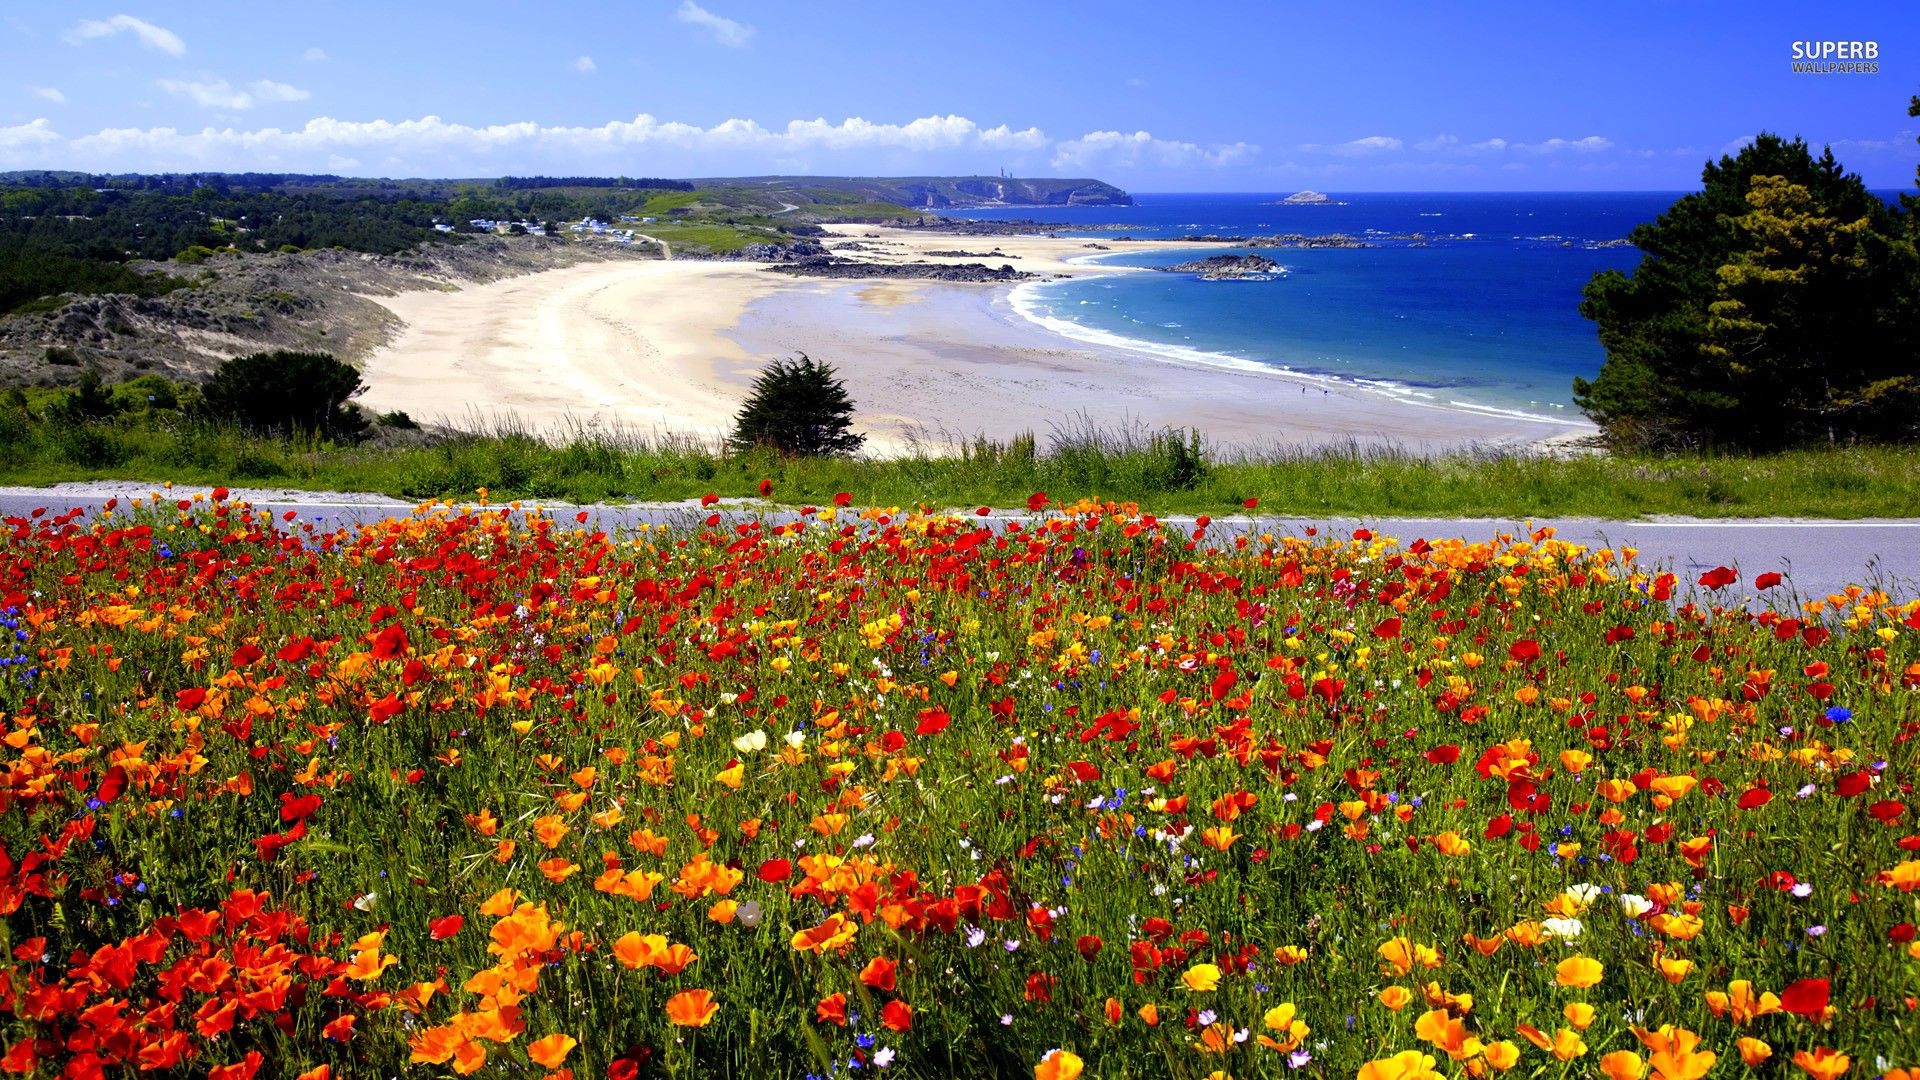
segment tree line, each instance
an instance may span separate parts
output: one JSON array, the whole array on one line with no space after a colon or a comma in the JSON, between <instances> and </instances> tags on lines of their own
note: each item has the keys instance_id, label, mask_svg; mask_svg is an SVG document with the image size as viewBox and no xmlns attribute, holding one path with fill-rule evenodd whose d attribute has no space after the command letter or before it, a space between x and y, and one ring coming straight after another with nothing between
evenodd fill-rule
<instances>
[{"instance_id":1,"label":"tree line","mask_svg":"<svg viewBox=\"0 0 1920 1080\"><path fill-rule=\"evenodd\" d=\"M30 307L63 293L125 293L151 296L187 284L177 276L134 269L130 262L171 260L184 253L226 249L249 252L336 247L375 254L395 254L428 242L458 242L459 236L435 230L437 222L468 232L467 222L481 218L554 222L589 216L612 217L638 209L659 189L608 188L579 192L533 187L468 184L449 189L402 182L387 191L337 177L284 174L179 174L119 176L40 172L0 175L0 313ZM525 178L571 183L577 178Z\"/></svg>"}]
</instances>

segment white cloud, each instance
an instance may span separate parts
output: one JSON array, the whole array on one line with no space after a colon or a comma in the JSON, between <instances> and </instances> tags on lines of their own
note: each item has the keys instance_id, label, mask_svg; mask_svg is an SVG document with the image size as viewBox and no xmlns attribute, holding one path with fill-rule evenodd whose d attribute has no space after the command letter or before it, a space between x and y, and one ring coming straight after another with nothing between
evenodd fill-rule
<instances>
[{"instance_id":1,"label":"white cloud","mask_svg":"<svg viewBox=\"0 0 1920 1080\"><path fill-rule=\"evenodd\" d=\"M1517 148L1536 153L1547 153L1568 152L1591 153L1611 149L1614 145L1611 140L1597 135L1592 135L1571 140L1555 137L1536 144L1517 144Z\"/></svg>"},{"instance_id":2,"label":"white cloud","mask_svg":"<svg viewBox=\"0 0 1920 1080\"><path fill-rule=\"evenodd\" d=\"M0 126L0 160L7 160L10 151L31 150L63 141L62 137L53 130L46 119L40 118L25 124L13 126Z\"/></svg>"},{"instance_id":3,"label":"white cloud","mask_svg":"<svg viewBox=\"0 0 1920 1080\"><path fill-rule=\"evenodd\" d=\"M753 28L732 19L724 17L703 8L692 0L683 0L675 13L678 20L710 30L717 41L730 47L745 47L754 32Z\"/></svg>"},{"instance_id":4,"label":"white cloud","mask_svg":"<svg viewBox=\"0 0 1920 1080\"><path fill-rule=\"evenodd\" d=\"M1319 144L1305 144L1300 149L1306 152L1322 152L1346 155L1366 154L1400 150L1403 145L1402 140L1396 137L1376 135L1354 139L1343 143L1327 145Z\"/></svg>"},{"instance_id":5,"label":"white cloud","mask_svg":"<svg viewBox=\"0 0 1920 1080\"><path fill-rule=\"evenodd\" d=\"M1458 137L1450 134L1440 134L1431 138L1419 141L1415 145L1416 149L1423 151L1431 151L1454 148L1459 142Z\"/></svg>"},{"instance_id":6,"label":"white cloud","mask_svg":"<svg viewBox=\"0 0 1920 1080\"><path fill-rule=\"evenodd\" d=\"M1052 159L1053 167L1081 168L1158 166L1169 167L1205 165L1218 167L1242 161L1258 152L1258 147L1244 142L1206 147L1189 142L1160 139L1143 130L1130 133L1108 130L1087 133L1078 138L1058 144Z\"/></svg>"},{"instance_id":7,"label":"white cloud","mask_svg":"<svg viewBox=\"0 0 1920 1080\"><path fill-rule=\"evenodd\" d=\"M329 59L328 53L322 48L316 46L307 48L302 55L303 59L309 62L323 62Z\"/></svg>"},{"instance_id":8,"label":"white cloud","mask_svg":"<svg viewBox=\"0 0 1920 1080\"><path fill-rule=\"evenodd\" d=\"M188 98L201 107L237 110L249 109L260 103L281 103L305 100L311 97L310 92L287 84L265 79L255 81L243 89L235 87L224 78L203 77L196 80L166 79L155 80L157 86L176 96Z\"/></svg>"},{"instance_id":9,"label":"white cloud","mask_svg":"<svg viewBox=\"0 0 1920 1080\"><path fill-rule=\"evenodd\" d=\"M575 71L585 74L589 74L598 70L595 62L590 56L582 55L575 59L571 65Z\"/></svg>"},{"instance_id":10,"label":"white cloud","mask_svg":"<svg viewBox=\"0 0 1920 1080\"><path fill-rule=\"evenodd\" d=\"M176 56L184 55L187 47L179 36L164 28L130 15L117 14L109 18L84 20L67 31L63 36L68 43L77 45L95 39L114 36L123 33L133 33L138 37L144 47Z\"/></svg>"},{"instance_id":11,"label":"white cloud","mask_svg":"<svg viewBox=\"0 0 1920 1080\"><path fill-rule=\"evenodd\" d=\"M70 165L120 169L318 169L341 173L340 160L362 161L412 174L430 174L438 169L594 168L599 161L609 168L637 148L672 157L690 171L707 163L758 167L785 162L808 164L812 155L861 155L855 166L870 169L873 154L947 155L942 164L973 165L988 151L998 160L1047 151L1055 143L1039 128L984 127L961 115L923 117L903 124L876 123L855 116L834 124L823 119L797 120L770 129L751 119L731 119L707 128L644 115L595 126L552 126L526 122L468 126L432 115L410 120L350 121L321 116L295 128L111 128L65 140L44 126L19 129L0 145L0 167L45 165L48 147L57 147ZM1243 146L1207 151L1192 144L1114 136L1128 143L1127 153L1097 158L1118 163L1223 163L1249 151ZM242 90L214 78L165 88L215 108L243 109L263 100L256 83ZM1083 147L1084 139L1062 146Z\"/></svg>"},{"instance_id":12,"label":"white cloud","mask_svg":"<svg viewBox=\"0 0 1920 1080\"><path fill-rule=\"evenodd\" d=\"M33 97L55 104L66 104L68 99L58 88L43 86L30 87L30 92Z\"/></svg>"},{"instance_id":13,"label":"white cloud","mask_svg":"<svg viewBox=\"0 0 1920 1080\"><path fill-rule=\"evenodd\" d=\"M1506 139L1495 137L1472 144L1471 149L1481 151L1503 151L1510 145Z\"/></svg>"},{"instance_id":14,"label":"white cloud","mask_svg":"<svg viewBox=\"0 0 1920 1080\"><path fill-rule=\"evenodd\" d=\"M252 107L252 97L244 91L234 87L224 79L205 78L197 80L169 79L158 79L155 84L172 95L186 98L203 107L210 108L244 109Z\"/></svg>"},{"instance_id":15,"label":"white cloud","mask_svg":"<svg viewBox=\"0 0 1920 1080\"><path fill-rule=\"evenodd\" d=\"M249 87L256 101L265 102L290 102L306 100L312 96L309 91L276 81L262 79L251 83Z\"/></svg>"}]
</instances>

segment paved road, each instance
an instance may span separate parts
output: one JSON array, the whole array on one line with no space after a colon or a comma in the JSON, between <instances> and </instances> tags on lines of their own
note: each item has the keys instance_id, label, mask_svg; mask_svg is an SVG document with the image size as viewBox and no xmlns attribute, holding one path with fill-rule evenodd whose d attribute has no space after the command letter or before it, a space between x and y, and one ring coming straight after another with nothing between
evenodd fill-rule
<instances>
[{"instance_id":1,"label":"paved road","mask_svg":"<svg viewBox=\"0 0 1920 1080\"><path fill-rule=\"evenodd\" d=\"M1780 571L1802 597L1824 596L1850 583L1879 584L1901 599L1920 598L1920 520L1826 521L1605 521L1590 519L1541 520L1531 525L1553 524L1560 539L1595 547L1629 545L1640 550L1640 561L1672 568L1689 586L1706 570L1722 565L1738 568L1747 582L1760 572ZM1347 535L1360 526L1408 544L1417 538L1458 537L1482 541L1502 532L1521 533L1530 527L1528 522L1494 519L1308 519L1285 515L1214 518L1212 532L1318 530L1321 535ZM328 525L352 524L410 511L412 505L378 497L235 490L234 494L278 515L293 510L298 518ZM123 506L153 490L145 486L98 484L44 490L0 488L0 516L24 515L43 507L53 514L77 507L92 514L116 494ZM697 521L707 512L689 504L587 507L592 525L610 530L634 525ZM743 520L761 515L752 507L733 503L720 508L728 517ZM569 524L580 507L555 507L555 518ZM764 515L772 523L794 519L793 510L775 510ZM1162 519L1191 526L1192 517L1168 516Z\"/></svg>"}]
</instances>

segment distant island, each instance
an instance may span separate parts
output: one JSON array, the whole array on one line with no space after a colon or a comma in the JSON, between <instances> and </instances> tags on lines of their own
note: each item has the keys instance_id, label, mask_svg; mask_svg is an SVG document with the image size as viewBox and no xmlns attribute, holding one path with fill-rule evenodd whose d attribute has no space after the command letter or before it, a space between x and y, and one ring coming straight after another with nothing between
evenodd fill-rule
<instances>
[{"instance_id":1,"label":"distant island","mask_svg":"<svg viewBox=\"0 0 1920 1080\"><path fill-rule=\"evenodd\" d=\"M1269 280L1284 273L1284 269L1273 260L1263 255L1218 255L1155 268L1165 272L1197 274L1202 280L1215 281L1238 280Z\"/></svg>"},{"instance_id":2,"label":"distant island","mask_svg":"<svg viewBox=\"0 0 1920 1080\"><path fill-rule=\"evenodd\" d=\"M1309 190L1296 193L1279 201L1283 204L1294 205L1310 205L1327 204L1333 202L1327 194Z\"/></svg>"}]
</instances>

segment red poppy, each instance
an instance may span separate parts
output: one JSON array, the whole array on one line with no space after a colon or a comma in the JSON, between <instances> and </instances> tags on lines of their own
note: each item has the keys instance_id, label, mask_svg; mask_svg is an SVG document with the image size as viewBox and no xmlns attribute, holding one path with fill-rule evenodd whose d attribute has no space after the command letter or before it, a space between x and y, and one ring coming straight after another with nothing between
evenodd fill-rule
<instances>
[{"instance_id":1,"label":"red poppy","mask_svg":"<svg viewBox=\"0 0 1920 1080\"><path fill-rule=\"evenodd\" d=\"M758 485L758 492L761 497L768 497L772 494L773 488L773 482L769 479L762 479Z\"/></svg>"},{"instance_id":2,"label":"red poppy","mask_svg":"<svg viewBox=\"0 0 1920 1080\"><path fill-rule=\"evenodd\" d=\"M882 1008L881 1017L884 1026L895 1032L905 1032L912 1028L913 1009L903 1001L895 1000L889 1002Z\"/></svg>"},{"instance_id":3,"label":"red poppy","mask_svg":"<svg viewBox=\"0 0 1920 1080\"><path fill-rule=\"evenodd\" d=\"M1769 589L1780 585L1784 577L1778 572L1766 572L1757 576L1754 580L1754 588L1762 590Z\"/></svg>"},{"instance_id":4,"label":"red poppy","mask_svg":"<svg viewBox=\"0 0 1920 1080\"><path fill-rule=\"evenodd\" d=\"M1725 566L1718 566L1702 574L1698 580L1699 585L1712 589L1719 589L1738 581L1738 573L1732 569Z\"/></svg>"},{"instance_id":5,"label":"red poppy","mask_svg":"<svg viewBox=\"0 0 1920 1080\"><path fill-rule=\"evenodd\" d=\"M790 878L792 873L792 865L789 860L782 858L765 860L757 869L756 876L762 881L770 883L784 882Z\"/></svg>"},{"instance_id":6,"label":"red poppy","mask_svg":"<svg viewBox=\"0 0 1920 1080\"><path fill-rule=\"evenodd\" d=\"M1828 979L1802 979L1788 986L1780 995L1781 1008L1785 1011L1811 1017L1820 1015L1827 1008L1830 994L1830 985Z\"/></svg>"},{"instance_id":7,"label":"red poppy","mask_svg":"<svg viewBox=\"0 0 1920 1080\"><path fill-rule=\"evenodd\" d=\"M842 491L835 494L832 501L836 507L849 507L853 499L851 493Z\"/></svg>"},{"instance_id":8,"label":"red poppy","mask_svg":"<svg viewBox=\"0 0 1920 1080\"><path fill-rule=\"evenodd\" d=\"M430 920L429 924L430 936L435 941L445 940L458 934L464 926L464 917L459 914L452 914L447 916Z\"/></svg>"}]
</instances>

